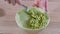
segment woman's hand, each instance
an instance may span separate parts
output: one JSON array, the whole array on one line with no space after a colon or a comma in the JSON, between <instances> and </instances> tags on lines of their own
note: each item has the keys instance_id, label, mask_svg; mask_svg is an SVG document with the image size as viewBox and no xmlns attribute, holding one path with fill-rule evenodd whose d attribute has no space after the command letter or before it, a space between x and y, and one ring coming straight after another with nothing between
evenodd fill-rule
<instances>
[{"instance_id":1,"label":"woman's hand","mask_svg":"<svg viewBox=\"0 0 60 34\"><path fill-rule=\"evenodd\" d=\"M48 0L34 0L34 5L32 5L43 9L47 11L48 11L48 10L47 6L48 8L47 4Z\"/></svg>"},{"instance_id":2,"label":"woman's hand","mask_svg":"<svg viewBox=\"0 0 60 34\"><path fill-rule=\"evenodd\" d=\"M16 3L20 4L21 0L4 0L6 1L10 4L11 4L15 5Z\"/></svg>"}]
</instances>

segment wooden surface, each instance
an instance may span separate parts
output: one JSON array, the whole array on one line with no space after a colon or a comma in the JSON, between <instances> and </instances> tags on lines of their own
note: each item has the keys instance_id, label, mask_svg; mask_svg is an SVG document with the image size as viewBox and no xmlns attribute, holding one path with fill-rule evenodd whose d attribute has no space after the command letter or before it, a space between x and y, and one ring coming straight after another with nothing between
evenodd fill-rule
<instances>
[{"instance_id":1,"label":"wooden surface","mask_svg":"<svg viewBox=\"0 0 60 34\"><path fill-rule=\"evenodd\" d=\"M17 11L23 7L19 6L19 5L13 6L14 5L9 4L3 0L0 0L0 33L3 33L3 34L26 34L27 33L20 29L20 28L19 29L15 21L15 15ZM43 31L39 32L39 34L60 34L60 0L49 0L48 7L49 7L49 10L48 13L50 17L50 23L47 28L44 30ZM28 6L31 6L32 2L29 1L28 2L26 1L25 3L27 3ZM28 3L29 2L29 3Z\"/></svg>"}]
</instances>

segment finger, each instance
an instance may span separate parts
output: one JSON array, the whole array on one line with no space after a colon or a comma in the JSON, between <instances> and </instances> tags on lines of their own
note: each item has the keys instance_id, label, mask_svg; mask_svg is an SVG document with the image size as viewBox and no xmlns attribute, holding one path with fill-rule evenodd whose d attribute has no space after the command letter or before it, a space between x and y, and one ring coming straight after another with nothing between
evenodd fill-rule
<instances>
[{"instance_id":1,"label":"finger","mask_svg":"<svg viewBox=\"0 0 60 34\"><path fill-rule=\"evenodd\" d=\"M48 0L45 0L45 10L48 11Z\"/></svg>"},{"instance_id":2,"label":"finger","mask_svg":"<svg viewBox=\"0 0 60 34\"><path fill-rule=\"evenodd\" d=\"M8 0L4 0L6 1Z\"/></svg>"},{"instance_id":3,"label":"finger","mask_svg":"<svg viewBox=\"0 0 60 34\"><path fill-rule=\"evenodd\" d=\"M16 0L16 3L20 5L21 0Z\"/></svg>"},{"instance_id":4,"label":"finger","mask_svg":"<svg viewBox=\"0 0 60 34\"><path fill-rule=\"evenodd\" d=\"M7 0L10 5L11 1L12 0Z\"/></svg>"},{"instance_id":5,"label":"finger","mask_svg":"<svg viewBox=\"0 0 60 34\"><path fill-rule=\"evenodd\" d=\"M11 0L11 2L14 6L16 4L16 0Z\"/></svg>"},{"instance_id":6,"label":"finger","mask_svg":"<svg viewBox=\"0 0 60 34\"><path fill-rule=\"evenodd\" d=\"M41 0L35 0L34 2L34 6L39 7L39 5L41 2Z\"/></svg>"}]
</instances>

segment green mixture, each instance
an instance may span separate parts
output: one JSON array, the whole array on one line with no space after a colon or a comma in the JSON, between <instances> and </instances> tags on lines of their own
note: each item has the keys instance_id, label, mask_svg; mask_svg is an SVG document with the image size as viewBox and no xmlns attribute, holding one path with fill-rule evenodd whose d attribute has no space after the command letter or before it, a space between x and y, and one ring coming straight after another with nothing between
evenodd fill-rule
<instances>
[{"instance_id":1,"label":"green mixture","mask_svg":"<svg viewBox=\"0 0 60 34\"><path fill-rule=\"evenodd\" d=\"M46 23L47 25L48 19L47 13L44 13L39 10L38 10L35 8L31 8L27 13L25 9L25 12L23 12L29 16L29 18L25 24L23 26L27 28L34 29L39 29L45 27ZM23 17L25 17L24 15Z\"/></svg>"}]
</instances>

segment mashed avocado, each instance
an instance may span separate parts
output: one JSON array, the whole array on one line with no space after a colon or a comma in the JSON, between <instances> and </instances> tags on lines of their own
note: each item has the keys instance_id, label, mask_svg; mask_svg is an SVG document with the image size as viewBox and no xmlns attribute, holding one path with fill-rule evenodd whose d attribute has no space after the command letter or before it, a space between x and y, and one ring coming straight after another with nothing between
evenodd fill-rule
<instances>
[{"instance_id":1,"label":"mashed avocado","mask_svg":"<svg viewBox=\"0 0 60 34\"><path fill-rule=\"evenodd\" d=\"M39 29L45 27L46 23L47 25L48 19L47 13L43 13L43 11L41 11L36 8L31 8L28 12L25 10L18 13L18 14L20 17L20 21L24 22L23 21L26 23L22 25L24 26L22 27L33 29ZM24 14L24 15L23 16L23 14Z\"/></svg>"}]
</instances>

